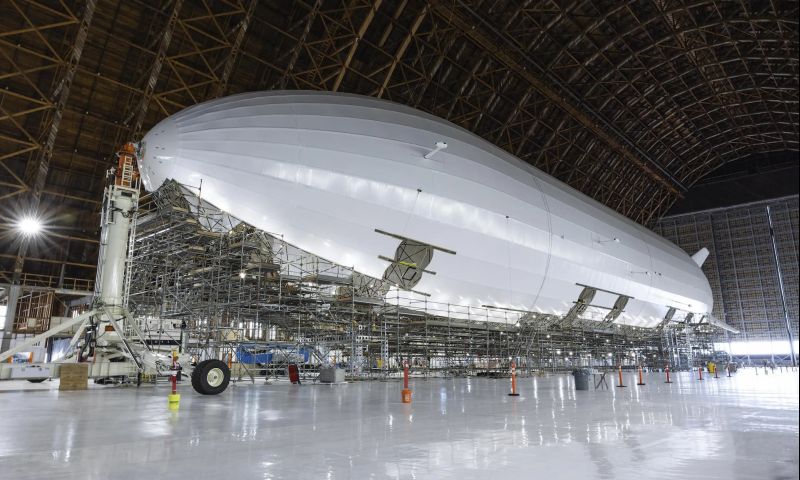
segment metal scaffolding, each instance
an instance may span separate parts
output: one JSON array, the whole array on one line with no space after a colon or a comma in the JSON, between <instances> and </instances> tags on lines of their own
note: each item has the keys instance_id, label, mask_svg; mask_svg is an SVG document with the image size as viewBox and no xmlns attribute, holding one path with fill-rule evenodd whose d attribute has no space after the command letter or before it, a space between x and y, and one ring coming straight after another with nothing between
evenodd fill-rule
<instances>
[{"instance_id":1,"label":"metal scaffolding","mask_svg":"<svg viewBox=\"0 0 800 480\"><path fill-rule=\"evenodd\" d=\"M668 355L661 342L662 331L603 324L590 319L566 321L560 318L488 308L477 308L429 302L424 296L392 286L303 251L281 240L280 235L259 231L203 201L202 191L170 182L143 198L136 223L127 287L129 307L148 341L165 349L182 348L197 359L216 358L230 361L238 378L272 377L285 374L286 363L300 363L311 376L322 365L335 364L347 369L350 378L381 378L395 374L406 359L416 373L429 375L504 374L513 358L522 371L556 371L580 366L647 365L662 368Z\"/></svg>"}]
</instances>

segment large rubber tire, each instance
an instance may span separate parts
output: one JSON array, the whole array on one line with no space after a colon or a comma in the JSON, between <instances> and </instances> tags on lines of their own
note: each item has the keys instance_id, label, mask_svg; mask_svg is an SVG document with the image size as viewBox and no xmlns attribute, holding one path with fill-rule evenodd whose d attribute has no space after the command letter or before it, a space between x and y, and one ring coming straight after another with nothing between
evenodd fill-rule
<instances>
[{"instance_id":1,"label":"large rubber tire","mask_svg":"<svg viewBox=\"0 0 800 480\"><path fill-rule=\"evenodd\" d=\"M223 361L215 359L211 359L200 362L196 365L191 376L192 386L198 393L206 395L215 395L223 392L228 386L230 379L230 369Z\"/></svg>"}]
</instances>

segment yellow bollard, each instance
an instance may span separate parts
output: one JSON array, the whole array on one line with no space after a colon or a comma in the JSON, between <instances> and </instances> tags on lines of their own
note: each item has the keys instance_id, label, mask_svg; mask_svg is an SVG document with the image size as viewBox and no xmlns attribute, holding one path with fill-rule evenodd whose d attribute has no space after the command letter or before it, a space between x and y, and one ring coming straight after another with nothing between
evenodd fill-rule
<instances>
[{"instance_id":1,"label":"yellow bollard","mask_svg":"<svg viewBox=\"0 0 800 480\"><path fill-rule=\"evenodd\" d=\"M169 410L178 410L180 401L180 394L174 393L175 394L172 393L168 395L168 404Z\"/></svg>"}]
</instances>

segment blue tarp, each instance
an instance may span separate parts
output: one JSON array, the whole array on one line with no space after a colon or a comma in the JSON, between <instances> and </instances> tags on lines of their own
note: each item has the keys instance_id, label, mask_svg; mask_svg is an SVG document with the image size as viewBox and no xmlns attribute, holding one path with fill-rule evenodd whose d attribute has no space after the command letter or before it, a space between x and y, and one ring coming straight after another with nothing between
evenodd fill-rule
<instances>
[{"instance_id":1,"label":"blue tarp","mask_svg":"<svg viewBox=\"0 0 800 480\"><path fill-rule=\"evenodd\" d=\"M308 363L310 356L310 350L302 346L298 351L295 345L276 345L268 346L252 344L241 344L237 350L237 360L242 363L252 364L256 363L263 364L271 363L275 352L284 352L288 354L293 354L301 356L304 363ZM254 349L255 350L263 353L253 353ZM270 350L266 352L263 350Z\"/></svg>"},{"instance_id":2,"label":"blue tarp","mask_svg":"<svg viewBox=\"0 0 800 480\"><path fill-rule=\"evenodd\" d=\"M237 358L239 362L249 364L253 364L257 363L264 364L271 363L272 361L273 353L253 353L249 352L245 346L239 346L237 353Z\"/></svg>"}]
</instances>

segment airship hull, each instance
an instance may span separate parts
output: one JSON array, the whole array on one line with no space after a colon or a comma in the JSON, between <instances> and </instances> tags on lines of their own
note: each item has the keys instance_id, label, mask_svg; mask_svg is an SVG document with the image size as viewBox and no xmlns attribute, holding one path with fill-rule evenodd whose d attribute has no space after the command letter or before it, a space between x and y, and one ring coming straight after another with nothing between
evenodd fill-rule
<instances>
[{"instance_id":1,"label":"airship hull","mask_svg":"<svg viewBox=\"0 0 800 480\"><path fill-rule=\"evenodd\" d=\"M321 92L259 92L233 96L193 106L162 121L144 137L140 168L145 186L150 191L169 178L188 185L201 185L204 200L259 228L278 234L297 247L376 278L384 277L420 295L417 301L446 310L448 304L476 307L490 306L507 313L508 321L516 321L523 310L565 316L583 301L582 317L646 327L656 326L675 311L703 315L710 313L712 302L709 284L698 265L678 247L476 136L448 122L404 106L367 97ZM447 148L437 150L436 143L446 142ZM402 275L413 277L407 285Z\"/></svg>"}]
</instances>

